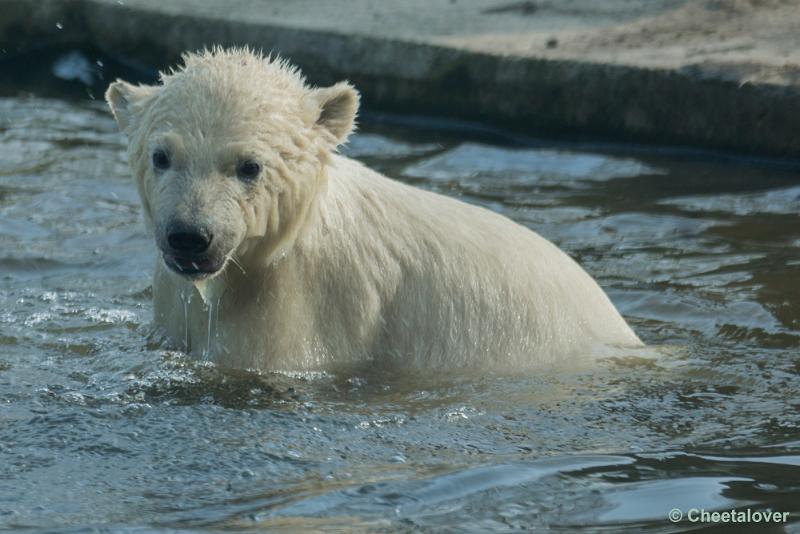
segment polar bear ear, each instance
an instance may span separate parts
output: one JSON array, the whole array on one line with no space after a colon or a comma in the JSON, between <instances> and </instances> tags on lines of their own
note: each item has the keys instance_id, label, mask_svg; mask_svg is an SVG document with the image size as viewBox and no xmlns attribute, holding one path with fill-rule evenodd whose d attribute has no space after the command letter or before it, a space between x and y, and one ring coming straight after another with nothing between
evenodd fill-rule
<instances>
[{"instance_id":1,"label":"polar bear ear","mask_svg":"<svg viewBox=\"0 0 800 534\"><path fill-rule=\"evenodd\" d=\"M316 124L324 129L334 137L336 146L344 143L354 128L360 100L360 96L357 90L347 82L341 82L329 87L312 90L312 95L316 105L317 113Z\"/></svg>"},{"instance_id":2,"label":"polar bear ear","mask_svg":"<svg viewBox=\"0 0 800 534\"><path fill-rule=\"evenodd\" d=\"M156 87L140 85L136 86L119 79L110 85L105 94L106 100L121 131L127 131L133 121L137 105L144 101L156 91Z\"/></svg>"}]
</instances>

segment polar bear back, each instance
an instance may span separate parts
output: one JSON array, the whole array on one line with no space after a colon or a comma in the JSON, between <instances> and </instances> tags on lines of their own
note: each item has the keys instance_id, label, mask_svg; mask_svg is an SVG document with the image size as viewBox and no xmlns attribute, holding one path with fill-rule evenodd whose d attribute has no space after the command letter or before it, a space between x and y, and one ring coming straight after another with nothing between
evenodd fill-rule
<instances>
[{"instance_id":1,"label":"polar bear back","mask_svg":"<svg viewBox=\"0 0 800 534\"><path fill-rule=\"evenodd\" d=\"M310 295L319 310L340 309L342 323L351 320L361 326L357 332L332 326L327 339L359 339L358 345L349 349L377 353L422 367L480 366L500 361L513 366L534 366L587 355L603 345L634 346L642 344L598 285L576 262L541 236L492 211L391 180L346 157L334 156L329 167L327 189L320 197L319 222L300 244L309 272L306 279L316 281Z\"/></svg>"}]
</instances>

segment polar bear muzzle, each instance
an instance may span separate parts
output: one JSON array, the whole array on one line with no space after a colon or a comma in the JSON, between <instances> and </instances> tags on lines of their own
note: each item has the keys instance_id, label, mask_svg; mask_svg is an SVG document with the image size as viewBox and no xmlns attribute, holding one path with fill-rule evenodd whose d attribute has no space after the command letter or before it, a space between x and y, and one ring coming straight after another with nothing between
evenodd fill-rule
<instances>
[{"instance_id":1,"label":"polar bear muzzle","mask_svg":"<svg viewBox=\"0 0 800 534\"><path fill-rule=\"evenodd\" d=\"M172 270L178 274L192 278L201 278L215 274L224 266L224 258L217 258L208 253L214 235L205 227L175 220L169 223L166 229L166 250L162 250L165 264Z\"/></svg>"}]
</instances>

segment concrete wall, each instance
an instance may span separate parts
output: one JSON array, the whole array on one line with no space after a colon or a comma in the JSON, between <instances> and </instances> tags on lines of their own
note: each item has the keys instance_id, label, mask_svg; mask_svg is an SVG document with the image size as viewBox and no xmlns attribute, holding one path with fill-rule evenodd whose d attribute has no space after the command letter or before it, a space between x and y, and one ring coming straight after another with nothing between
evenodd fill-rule
<instances>
[{"instance_id":1,"label":"concrete wall","mask_svg":"<svg viewBox=\"0 0 800 534\"><path fill-rule=\"evenodd\" d=\"M215 44L245 44L278 52L299 64L311 81L321 85L348 78L362 91L366 105L385 110L479 120L535 134L584 134L642 142L671 143L790 157L800 157L800 87L793 57L777 66L767 54L760 64L750 57L721 57L710 54L694 62L689 49L681 56L664 44L664 55L644 41L638 46L620 47L616 36L630 34L646 21L661 35L658 25L703 23L675 17L688 9L684 2L656 2L634 14L618 2L605 2L608 11L596 15L598 4L573 1L577 15L543 14L527 24L527 9L536 13L538 3L458 0L463 5L451 14L446 10L453 0L410 3L379 2L303 1L296 4L275 1L239 0L228 2L125 0L1 0L0 9L0 45L6 55L44 45L90 44L113 56L161 68L176 62L181 52ZM623 24L614 23L615 13L627 16Z\"/></svg>"}]
</instances>

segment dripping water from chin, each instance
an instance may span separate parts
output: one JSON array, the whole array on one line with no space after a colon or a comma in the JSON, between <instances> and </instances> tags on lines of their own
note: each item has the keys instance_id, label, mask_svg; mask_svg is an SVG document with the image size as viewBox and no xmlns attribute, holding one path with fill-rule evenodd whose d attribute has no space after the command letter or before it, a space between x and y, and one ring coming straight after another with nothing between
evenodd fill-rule
<instances>
[{"instance_id":1,"label":"dripping water from chin","mask_svg":"<svg viewBox=\"0 0 800 534\"><path fill-rule=\"evenodd\" d=\"M189 308L190 304L193 297L193 293L191 292L187 295L184 289L181 292L181 299L183 304L184 320L184 351L188 354L190 351L189 322L189 316L188 318Z\"/></svg>"},{"instance_id":2,"label":"dripping water from chin","mask_svg":"<svg viewBox=\"0 0 800 534\"><path fill-rule=\"evenodd\" d=\"M193 284L201 298L207 314L207 320L206 343L202 355L203 361L210 361L212 358L212 340L218 338L217 330L219 318L219 312L220 304L224 291L220 291L221 288L217 286L211 286L208 279L193 281Z\"/></svg>"},{"instance_id":3,"label":"dripping water from chin","mask_svg":"<svg viewBox=\"0 0 800 534\"><path fill-rule=\"evenodd\" d=\"M207 305L208 318L207 327L207 342L204 349L203 358L204 361L209 361L211 358L211 350L212 328L212 319L215 306L210 302L204 300Z\"/></svg>"},{"instance_id":4,"label":"dripping water from chin","mask_svg":"<svg viewBox=\"0 0 800 534\"><path fill-rule=\"evenodd\" d=\"M207 293L208 285L208 280L206 279L199 280L193 281L193 285L194 285L202 300L204 304L208 305Z\"/></svg>"}]
</instances>

